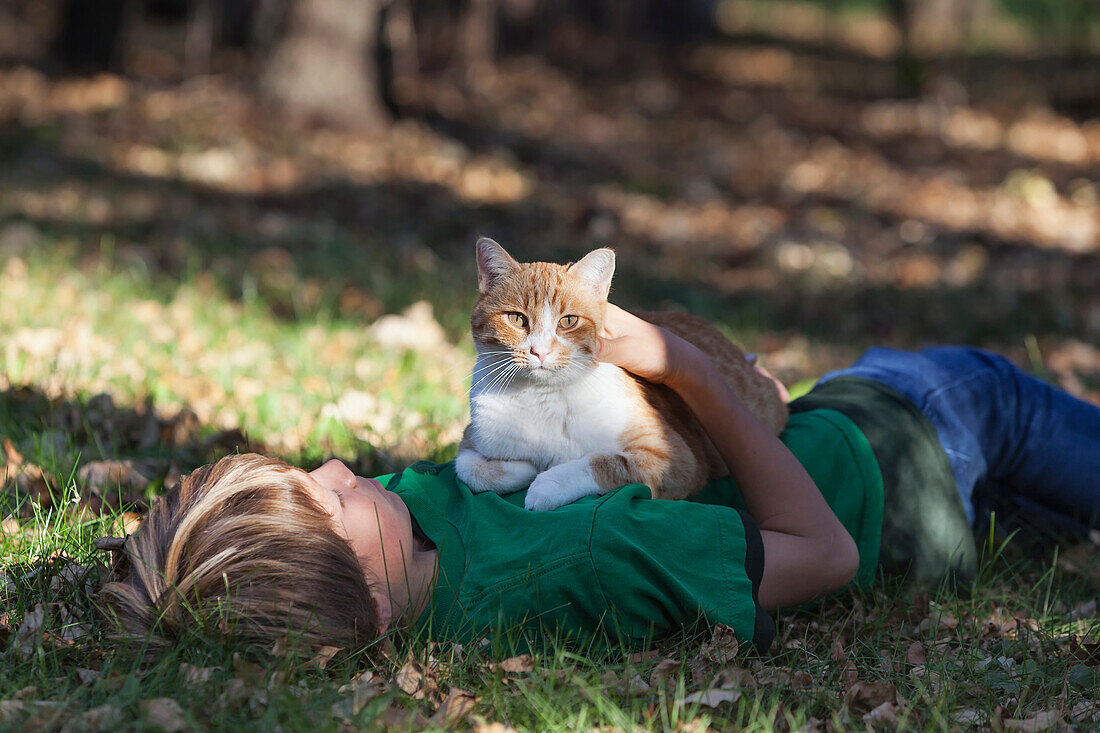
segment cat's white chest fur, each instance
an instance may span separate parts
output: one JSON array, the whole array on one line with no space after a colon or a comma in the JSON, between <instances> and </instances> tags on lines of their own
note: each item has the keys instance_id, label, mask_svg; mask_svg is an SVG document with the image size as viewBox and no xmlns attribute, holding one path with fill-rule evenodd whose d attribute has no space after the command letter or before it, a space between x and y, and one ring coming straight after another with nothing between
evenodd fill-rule
<instances>
[{"instance_id":1,"label":"cat's white chest fur","mask_svg":"<svg viewBox=\"0 0 1100 733\"><path fill-rule=\"evenodd\" d=\"M481 455L495 459L519 459L529 461L540 470L593 453L614 453L620 450L620 437L633 421L636 397L630 391L629 377L617 366L599 363L591 372L568 384L544 384L523 380L504 389L472 390L470 402L474 444Z\"/></svg>"}]
</instances>

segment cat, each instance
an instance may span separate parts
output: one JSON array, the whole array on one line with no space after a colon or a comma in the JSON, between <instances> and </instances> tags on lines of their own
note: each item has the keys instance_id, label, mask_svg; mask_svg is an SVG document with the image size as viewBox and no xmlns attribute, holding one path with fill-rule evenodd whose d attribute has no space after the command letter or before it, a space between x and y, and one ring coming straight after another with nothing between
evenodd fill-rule
<instances>
[{"instance_id":1,"label":"cat","mask_svg":"<svg viewBox=\"0 0 1100 733\"><path fill-rule=\"evenodd\" d=\"M698 491L710 480L729 473L715 448L684 402L670 388L645 381L612 364L597 361L596 354L615 263L613 250L598 248L573 264L519 263L491 238L477 240L478 298L470 318L477 355L470 393L470 419L456 457L456 474L473 491L506 494L529 487L524 506L530 510L547 510L633 482L649 485L654 498L681 499ZM636 314L692 342L707 353L748 407L777 435L786 426L787 408L775 385L747 362L742 351L702 318L683 313L657 312Z\"/></svg>"}]
</instances>

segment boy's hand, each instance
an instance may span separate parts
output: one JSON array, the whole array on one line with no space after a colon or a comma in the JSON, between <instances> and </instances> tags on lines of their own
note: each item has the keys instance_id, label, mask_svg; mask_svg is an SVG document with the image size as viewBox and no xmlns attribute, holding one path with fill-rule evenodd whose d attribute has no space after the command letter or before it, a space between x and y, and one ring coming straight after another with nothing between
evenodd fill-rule
<instances>
[{"instance_id":1,"label":"boy's hand","mask_svg":"<svg viewBox=\"0 0 1100 733\"><path fill-rule=\"evenodd\" d=\"M694 356L701 356L693 346L679 337L608 302L603 335L600 340L599 360L617 365L638 376L655 383L666 384L675 380L676 376Z\"/></svg>"}]
</instances>

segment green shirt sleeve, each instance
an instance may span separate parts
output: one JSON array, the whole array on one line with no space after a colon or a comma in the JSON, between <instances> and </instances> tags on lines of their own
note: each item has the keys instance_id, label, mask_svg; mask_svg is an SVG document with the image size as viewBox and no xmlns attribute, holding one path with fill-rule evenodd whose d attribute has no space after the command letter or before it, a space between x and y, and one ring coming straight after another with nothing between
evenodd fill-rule
<instances>
[{"instance_id":1,"label":"green shirt sleeve","mask_svg":"<svg viewBox=\"0 0 1100 733\"><path fill-rule=\"evenodd\" d=\"M723 623L733 628L738 639L763 651L771 644L775 631L772 619L758 604L758 590L764 567L764 551L759 531L749 514L734 508L679 501L650 500L648 487L634 485L621 488L607 497L596 513L592 544L592 554L598 582L607 601L615 634L628 639L666 636L696 622Z\"/></svg>"}]
</instances>

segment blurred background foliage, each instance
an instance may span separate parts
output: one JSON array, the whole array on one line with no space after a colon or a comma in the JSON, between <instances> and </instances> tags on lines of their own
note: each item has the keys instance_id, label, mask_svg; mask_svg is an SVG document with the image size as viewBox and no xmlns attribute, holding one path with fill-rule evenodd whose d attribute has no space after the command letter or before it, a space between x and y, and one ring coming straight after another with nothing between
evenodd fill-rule
<instances>
[{"instance_id":1,"label":"blurred background foliage","mask_svg":"<svg viewBox=\"0 0 1100 733\"><path fill-rule=\"evenodd\" d=\"M448 457L464 421L464 389L472 354L465 323L475 293L472 243L477 235L493 235L520 258L566 261L605 244L620 252L613 299L630 307L690 309L714 320L799 390L873 343L915 348L928 343L967 342L994 348L1086 399L1100 402L1100 60L1100 6L1088 0L595 0L5 0L0 6L0 428L23 460L49 464L55 481L89 460L122 460L154 484L223 451L257 446L309 463L333 452L379 472L420 456Z\"/></svg>"}]
</instances>

